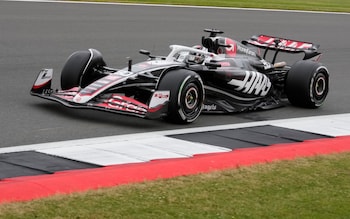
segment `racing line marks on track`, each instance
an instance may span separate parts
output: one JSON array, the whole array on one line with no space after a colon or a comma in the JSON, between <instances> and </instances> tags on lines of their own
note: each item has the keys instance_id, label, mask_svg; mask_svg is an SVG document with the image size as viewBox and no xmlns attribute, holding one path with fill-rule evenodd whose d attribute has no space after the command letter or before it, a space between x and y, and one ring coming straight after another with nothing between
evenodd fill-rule
<instances>
[{"instance_id":1,"label":"racing line marks on track","mask_svg":"<svg viewBox=\"0 0 350 219\"><path fill-rule=\"evenodd\" d=\"M299 156L308 156L346 151L350 151L350 114L339 114L339 115L257 122L201 128L196 128L157 132L86 139L4 148L0 148L0 203L5 201L24 200L47 196L60 192L67 193L84 190L160 178L165 178L239 166L272 161L278 159L292 159Z\"/></svg>"}]
</instances>

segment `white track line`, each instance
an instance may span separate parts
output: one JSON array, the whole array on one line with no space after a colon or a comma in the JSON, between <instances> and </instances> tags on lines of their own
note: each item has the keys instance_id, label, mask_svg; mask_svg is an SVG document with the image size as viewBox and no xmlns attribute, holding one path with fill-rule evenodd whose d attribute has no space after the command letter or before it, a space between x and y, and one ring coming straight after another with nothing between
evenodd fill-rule
<instances>
[{"instance_id":1,"label":"white track line","mask_svg":"<svg viewBox=\"0 0 350 219\"><path fill-rule=\"evenodd\" d=\"M271 9L249 8L244 8L224 7L202 6L179 5L154 4L150 4L130 3L126 3L104 2L94 2L74 1L70 1L48 0L1 0L3 1L24 2L50 3L74 4L84 4L105 5L121 5L134 6L155 7L164 7L183 8L187 8L208 9L233 10L257 11L281 12L292 13L300 13L321 14L325 14L346 15L350 15L350 13L342 12L334 12L314 11L292 10L275 9Z\"/></svg>"},{"instance_id":2,"label":"white track line","mask_svg":"<svg viewBox=\"0 0 350 219\"><path fill-rule=\"evenodd\" d=\"M132 163L145 162L156 159L190 157L197 154L205 154L231 151L230 149L201 143L196 143L167 137L167 135L181 134L240 128L269 125L304 131L331 136L350 136L350 113L348 114L341 114L290 119L265 121L204 127L152 132L135 134L119 135L114 136L93 138L47 143L36 144L3 148L0 148L0 153L5 153L27 151L35 151L79 161L97 164L102 166L126 163Z\"/></svg>"}]
</instances>

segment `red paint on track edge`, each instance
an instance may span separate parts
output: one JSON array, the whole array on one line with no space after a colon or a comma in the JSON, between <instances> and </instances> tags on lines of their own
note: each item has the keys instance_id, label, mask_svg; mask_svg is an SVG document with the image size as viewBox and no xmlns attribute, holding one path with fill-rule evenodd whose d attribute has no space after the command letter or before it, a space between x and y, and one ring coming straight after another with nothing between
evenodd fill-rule
<instances>
[{"instance_id":1,"label":"red paint on track edge","mask_svg":"<svg viewBox=\"0 0 350 219\"><path fill-rule=\"evenodd\" d=\"M0 203L19 201L26 201L46 197L57 194L66 194L94 189L114 186L123 184L141 182L150 180L170 178L174 177L202 173L206 173L215 170L219 170L275 161L280 160L294 159L298 157L305 157L335 153L350 152L350 136L316 140L311 140L300 143L286 144L280 144L264 147L242 149L238 149L231 152L227 152L212 154L199 155L189 158L156 160L144 163L117 165L92 169L76 170L57 172L51 175L29 176L4 179L0 181Z\"/></svg>"}]
</instances>

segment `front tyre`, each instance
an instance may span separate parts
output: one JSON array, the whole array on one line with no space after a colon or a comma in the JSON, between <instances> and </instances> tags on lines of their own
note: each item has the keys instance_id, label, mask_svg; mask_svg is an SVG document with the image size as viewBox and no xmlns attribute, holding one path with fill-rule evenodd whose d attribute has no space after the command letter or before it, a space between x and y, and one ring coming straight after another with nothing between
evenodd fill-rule
<instances>
[{"instance_id":1,"label":"front tyre","mask_svg":"<svg viewBox=\"0 0 350 219\"><path fill-rule=\"evenodd\" d=\"M61 72L61 88L64 90L70 89L74 87L78 87L79 86L83 88L91 83L101 77L101 75L98 75L93 69L102 66L106 66L106 63L104 61L100 52L94 49L90 49L87 51L78 51L73 53L67 60Z\"/></svg>"},{"instance_id":2,"label":"front tyre","mask_svg":"<svg viewBox=\"0 0 350 219\"><path fill-rule=\"evenodd\" d=\"M305 60L297 62L292 66L287 75L286 82L286 94L290 103L294 105L309 108L316 108L322 105L327 96L329 89L329 74L327 68L321 64L313 61L303 61Z\"/></svg>"},{"instance_id":3,"label":"front tyre","mask_svg":"<svg viewBox=\"0 0 350 219\"><path fill-rule=\"evenodd\" d=\"M184 69L182 69L169 71L161 78L157 90L170 90L170 96L167 115L163 118L167 121L175 123L191 123L197 119L201 112L204 100L204 86L201 79L199 75L194 72Z\"/></svg>"}]
</instances>

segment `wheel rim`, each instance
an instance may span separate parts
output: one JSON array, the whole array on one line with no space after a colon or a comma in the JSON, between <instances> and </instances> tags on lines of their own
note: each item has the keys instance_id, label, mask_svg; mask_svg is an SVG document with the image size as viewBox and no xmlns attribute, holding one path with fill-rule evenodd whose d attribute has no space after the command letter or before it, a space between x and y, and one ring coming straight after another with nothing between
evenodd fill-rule
<instances>
[{"instance_id":1,"label":"wheel rim","mask_svg":"<svg viewBox=\"0 0 350 219\"><path fill-rule=\"evenodd\" d=\"M322 96L326 88L326 81L324 77L321 77L317 78L317 79L315 83L315 92L317 96Z\"/></svg>"},{"instance_id":2,"label":"wheel rim","mask_svg":"<svg viewBox=\"0 0 350 219\"><path fill-rule=\"evenodd\" d=\"M201 111L201 103L202 105L201 96L201 92L197 84L195 83L190 83L185 86L185 88L183 94L181 95L180 108L181 113L184 119L185 117L187 121L191 121L197 118L199 115Z\"/></svg>"},{"instance_id":3,"label":"wheel rim","mask_svg":"<svg viewBox=\"0 0 350 219\"><path fill-rule=\"evenodd\" d=\"M197 106L198 102L198 90L194 87L189 88L186 92L185 97L185 105L187 110L192 110Z\"/></svg>"},{"instance_id":4,"label":"wheel rim","mask_svg":"<svg viewBox=\"0 0 350 219\"><path fill-rule=\"evenodd\" d=\"M322 73L319 73L316 77L314 81L313 90L314 96L317 101L323 101L325 98L328 92L328 85L326 76Z\"/></svg>"}]
</instances>

